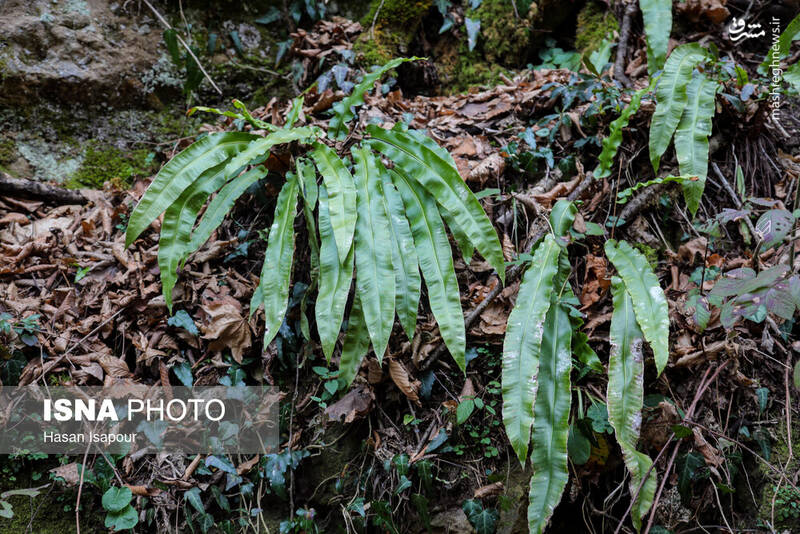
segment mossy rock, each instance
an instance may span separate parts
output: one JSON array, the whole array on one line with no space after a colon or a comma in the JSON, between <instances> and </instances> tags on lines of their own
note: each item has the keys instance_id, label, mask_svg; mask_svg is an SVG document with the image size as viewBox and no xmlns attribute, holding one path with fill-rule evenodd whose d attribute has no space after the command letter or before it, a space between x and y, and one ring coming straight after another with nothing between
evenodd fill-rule
<instances>
[{"instance_id":1,"label":"mossy rock","mask_svg":"<svg viewBox=\"0 0 800 534\"><path fill-rule=\"evenodd\" d=\"M599 3L590 0L578 13L575 43L575 48L582 53L592 52L608 37L619 31L618 21L614 15Z\"/></svg>"},{"instance_id":2,"label":"mossy rock","mask_svg":"<svg viewBox=\"0 0 800 534\"><path fill-rule=\"evenodd\" d=\"M521 67L525 65L530 51L530 42L532 29L539 12L536 2L531 2L527 12L523 12L507 0L484 0L477 9L467 9L466 17L481 22L479 45L484 57L491 66L498 64L508 67Z\"/></svg>"},{"instance_id":3,"label":"mossy rock","mask_svg":"<svg viewBox=\"0 0 800 534\"><path fill-rule=\"evenodd\" d=\"M127 152L122 151L113 147L101 147L91 144L86 150L80 167L69 179L65 186L69 188L102 188L105 183L110 181L119 187L128 187L133 176L150 174L153 170L153 164L154 154L145 149L139 149Z\"/></svg>"},{"instance_id":4,"label":"mossy rock","mask_svg":"<svg viewBox=\"0 0 800 534\"><path fill-rule=\"evenodd\" d=\"M19 156L15 142L11 139L3 137L0 137L0 165L4 166L13 163Z\"/></svg>"},{"instance_id":5,"label":"mossy rock","mask_svg":"<svg viewBox=\"0 0 800 534\"><path fill-rule=\"evenodd\" d=\"M433 0L377 0L372 2L370 10L360 21L364 30L353 48L359 54L362 64L368 66L383 64L395 57L407 55L411 41L423 18L433 6Z\"/></svg>"}]
</instances>

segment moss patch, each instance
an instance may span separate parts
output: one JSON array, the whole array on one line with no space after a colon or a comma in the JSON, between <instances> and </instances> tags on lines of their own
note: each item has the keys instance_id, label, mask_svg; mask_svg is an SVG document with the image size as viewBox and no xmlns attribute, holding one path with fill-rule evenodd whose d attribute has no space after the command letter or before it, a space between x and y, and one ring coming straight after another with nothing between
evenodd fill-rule
<instances>
[{"instance_id":1,"label":"moss patch","mask_svg":"<svg viewBox=\"0 0 800 534\"><path fill-rule=\"evenodd\" d=\"M619 26L616 17L601 5L593 1L589 1L580 11L577 18L577 26L575 43L575 47L579 52L584 53L594 51L611 33L619 31Z\"/></svg>"},{"instance_id":2,"label":"moss patch","mask_svg":"<svg viewBox=\"0 0 800 534\"><path fill-rule=\"evenodd\" d=\"M468 9L466 16L471 19L480 21L481 25L479 42L485 58L493 66L497 63L509 67L515 67L524 66L528 55L532 23L537 13L537 4L532 2L526 14L521 13L507 0L484 0L476 10Z\"/></svg>"},{"instance_id":3,"label":"moss patch","mask_svg":"<svg viewBox=\"0 0 800 534\"><path fill-rule=\"evenodd\" d=\"M19 156L15 143L13 140L6 138L0 138L0 165L7 165L14 162Z\"/></svg>"},{"instance_id":4,"label":"moss patch","mask_svg":"<svg viewBox=\"0 0 800 534\"><path fill-rule=\"evenodd\" d=\"M147 175L153 170L153 154L144 148L128 152L124 152L112 147L101 148L96 146L89 146L86 151L81 166L70 178L66 184L67 188L102 188L107 181L111 181L121 188L129 186L134 175Z\"/></svg>"},{"instance_id":5,"label":"moss patch","mask_svg":"<svg viewBox=\"0 0 800 534\"><path fill-rule=\"evenodd\" d=\"M430 10L433 4L433 0L386 0L382 1L373 1L369 11L360 22L365 29L354 46L354 50L359 54L364 66L383 64L395 57L406 55L408 51L408 46L418 28L423 16Z\"/></svg>"}]
</instances>

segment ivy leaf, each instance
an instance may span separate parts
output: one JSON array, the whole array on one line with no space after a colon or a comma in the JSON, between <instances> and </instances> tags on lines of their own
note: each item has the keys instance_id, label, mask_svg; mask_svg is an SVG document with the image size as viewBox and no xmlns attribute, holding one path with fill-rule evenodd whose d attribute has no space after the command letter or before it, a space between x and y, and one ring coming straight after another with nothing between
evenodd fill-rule
<instances>
[{"instance_id":1,"label":"ivy leaf","mask_svg":"<svg viewBox=\"0 0 800 534\"><path fill-rule=\"evenodd\" d=\"M762 248L762 252L782 242L791 230L794 222L794 217L790 211L783 209L771 209L761 215L756 224L755 229L758 236L763 242Z\"/></svg>"},{"instance_id":2,"label":"ivy leaf","mask_svg":"<svg viewBox=\"0 0 800 534\"><path fill-rule=\"evenodd\" d=\"M106 515L104 523L105 527L113 529L114 532L131 529L138 524L138 514L132 506L128 505L118 512L110 512Z\"/></svg>"},{"instance_id":3,"label":"ivy leaf","mask_svg":"<svg viewBox=\"0 0 800 534\"><path fill-rule=\"evenodd\" d=\"M480 20L473 20L468 17L465 17L465 25L467 33L468 41L468 48L471 52L475 47L477 43L477 38L479 34L481 24Z\"/></svg>"},{"instance_id":4,"label":"ivy leaf","mask_svg":"<svg viewBox=\"0 0 800 534\"><path fill-rule=\"evenodd\" d=\"M132 498L132 491L127 487L111 487L102 495L101 504L105 510L111 512L119 512L131 502Z\"/></svg>"},{"instance_id":5,"label":"ivy leaf","mask_svg":"<svg viewBox=\"0 0 800 534\"><path fill-rule=\"evenodd\" d=\"M180 310L175 313L176 314L167 320L168 325L173 326L178 328L182 328L192 335L197 336L199 335L199 331L190 315L184 310Z\"/></svg>"},{"instance_id":6,"label":"ivy leaf","mask_svg":"<svg viewBox=\"0 0 800 534\"><path fill-rule=\"evenodd\" d=\"M201 498L200 491L199 487L193 487L185 492L184 497L197 511L203 514L205 513L204 505Z\"/></svg>"}]
</instances>

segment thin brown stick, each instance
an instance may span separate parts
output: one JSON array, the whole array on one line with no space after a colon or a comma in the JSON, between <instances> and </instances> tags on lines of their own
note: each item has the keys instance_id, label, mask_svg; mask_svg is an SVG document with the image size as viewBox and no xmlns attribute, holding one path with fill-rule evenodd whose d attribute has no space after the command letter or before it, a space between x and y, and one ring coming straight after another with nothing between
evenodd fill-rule
<instances>
[{"instance_id":1,"label":"thin brown stick","mask_svg":"<svg viewBox=\"0 0 800 534\"><path fill-rule=\"evenodd\" d=\"M82 491L84 480L84 475L89 451L91 446L91 442L89 442L85 451L82 464L81 465L81 470L78 490L76 500L75 512L76 528L76 534L80 534L80 506Z\"/></svg>"},{"instance_id":2,"label":"thin brown stick","mask_svg":"<svg viewBox=\"0 0 800 534\"><path fill-rule=\"evenodd\" d=\"M501 293L504 287L500 282L499 277L495 274L490 282L494 282L494 286L487 296L472 310L465 320L465 329L468 330L475 322L492 301ZM587 172L584 178L572 192L566 198L572 202L580 197L593 181L593 173ZM446 347L442 342L419 367L422 372L428 369L445 353ZM518 264L511 268L507 273L506 280L507 285L521 276L526 266L525 264ZM541 229L530 238L526 253L530 253L534 245L549 231L549 226Z\"/></svg>"}]
</instances>

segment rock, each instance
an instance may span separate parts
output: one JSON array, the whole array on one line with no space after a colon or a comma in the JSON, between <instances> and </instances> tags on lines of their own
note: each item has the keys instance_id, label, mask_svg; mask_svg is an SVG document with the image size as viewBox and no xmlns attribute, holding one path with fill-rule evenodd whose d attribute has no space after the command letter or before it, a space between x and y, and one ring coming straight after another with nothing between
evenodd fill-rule
<instances>
[{"instance_id":1,"label":"rock","mask_svg":"<svg viewBox=\"0 0 800 534\"><path fill-rule=\"evenodd\" d=\"M474 528L470 523L464 511L460 508L455 508L436 514L431 519L432 532L435 534L475 534L476 532Z\"/></svg>"},{"instance_id":2,"label":"rock","mask_svg":"<svg viewBox=\"0 0 800 534\"><path fill-rule=\"evenodd\" d=\"M68 0L57 2L46 0L8 0L0 3L0 27L4 28L0 40L0 104L28 105L46 100L64 103L106 103L117 105L146 102L146 87L140 82L153 69L162 54L160 31L137 32L135 21L126 15L121 8L112 9L113 4L103 0Z\"/></svg>"}]
</instances>

